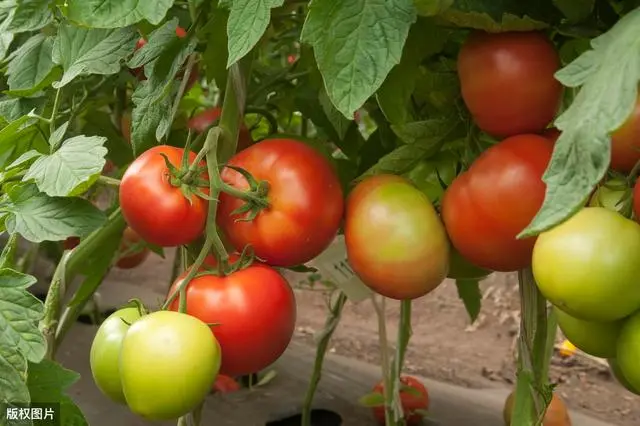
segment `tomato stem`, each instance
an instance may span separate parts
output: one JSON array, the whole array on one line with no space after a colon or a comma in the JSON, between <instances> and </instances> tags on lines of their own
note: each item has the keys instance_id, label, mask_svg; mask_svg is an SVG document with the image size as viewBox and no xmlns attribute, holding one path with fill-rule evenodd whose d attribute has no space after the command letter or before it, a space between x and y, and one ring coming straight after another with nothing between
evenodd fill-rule
<instances>
[{"instance_id":1,"label":"tomato stem","mask_svg":"<svg viewBox=\"0 0 640 426\"><path fill-rule=\"evenodd\" d=\"M637 176L640 171L640 160L638 161L637 161L629 174L627 178L627 182L629 186L633 187Z\"/></svg>"},{"instance_id":2,"label":"tomato stem","mask_svg":"<svg viewBox=\"0 0 640 426\"><path fill-rule=\"evenodd\" d=\"M404 416L402 405L400 398L400 389L402 385L400 380L407 348L412 334L411 322L412 300L403 300L401 303L400 317L398 329L398 336L396 346L396 352L393 361L393 367L391 370L391 381L394 385L393 390L393 398L395 402L395 408L396 418L403 418Z\"/></svg>"},{"instance_id":3,"label":"tomato stem","mask_svg":"<svg viewBox=\"0 0 640 426\"><path fill-rule=\"evenodd\" d=\"M197 58L197 53L193 52L195 53L190 54L186 64L185 70L175 99L172 108L169 123L173 123L177 114L179 107L181 101L185 92L194 66ZM170 132L167 131L164 136L165 142L168 138ZM197 162L194 164L198 164Z\"/></svg>"},{"instance_id":4,"label":"tomato stem","mask_svg":"<svg viewBox=\"0 0 640 426\"><path fill-rule=\"evenodd\" d=\"M71 252L65 251L55 270L45 302L44 307L44 315L40 324L40 328L46 340L46 349L45 358L50 360L54 359L56 348L55 334L55 329L58 319L61 307L61 302L66 291L66 281L65 279L67 263Z\"/></svg>"},{"instance_id":5,"label":"tomato stem","mask_svg":"<svg viewBox=\"0 0 640 426\"><path fill-rule=\"evenodd\" d=\"M307 389L301 415L301 426L311 426L311 415L312 405L317 387L321 379L323 362L325 357L329 342L340 321L343 308L347 300L346 296L341 290L336 290L338 294L335 300L330 306L329 313L326 319L324 327L320 333L316 349L316 353L312 375Z\"/></svg>"},{"instance_id":6,"label":"tomato stem","mask_svg":"<svg viewBox=\"0 0 640 426\"><path fill-rule=\"evenodd\" d=\"M119 187L120 183L120 180L106 176L102 175L98 177L97 183L109 186Z\"/></svg>"},{"instance_id":7,"label":"tomato stem","mask_svg":"<svg viewBox=\"0 0 640 426\"><path fill-rule=\"evenodd\" d=\"M62 87L61 87L57 89L52 110L51 115L49 122L50 130L50 134L54 133L56 129L55 126L56 118L57 116L60 103L61 94L62 90Z\"/></svg>"}]
</instances>

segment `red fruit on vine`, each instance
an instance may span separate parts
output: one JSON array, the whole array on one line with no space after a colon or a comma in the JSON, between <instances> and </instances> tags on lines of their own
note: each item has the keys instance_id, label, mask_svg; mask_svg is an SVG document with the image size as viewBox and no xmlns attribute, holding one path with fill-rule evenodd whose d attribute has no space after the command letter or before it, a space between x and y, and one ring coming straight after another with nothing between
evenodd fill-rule
<instances>
[{"instance_id":1,"label":"red fruit on vine","mask_svg":"<svg viewBox=\"0 0 640 426\"><path fill-rule=\"evenodd\" d=\"M429 397L428 392L424 385L416 378L412 376L403 376L399 379L402 385L414 389L412 390L400 390L400 399L406 423L407 426L418 426L422 424L423 419L423 415L415 412L417 410L428 410L429 406ZM375 419L379 425L386 425L385 416L385 410L384 406L377 406L372 408ZM382 380L374 388L373 393L384 394L384 384Z\"/></svg>"},{"instance_id":2,"label":"red fruit on vine","mask_svg":"<svg viewBox=\"0 0 640 426\"><path fill-rule=\"evenodd\" d=\"M240 384L233 378L222 374L218 374L212 389L213 392L222 393L230 393L235 392L240 390L241 388Z\"/></svg>"},{"instance_id":3,"label":"red fruit on vine","mask_svg":"<svg viewBox=\"0 0 640 426\"><path fill-rule=\"evenodd\" d=\"M116 263L116 267L123 269L131 269L136 267L143 263L149 255L150 251L148 247L143 247L138 250L120 257ZM133 250L135 245L138 245L144 242L140 236L131 228L127 227L124 231L119 250L123 254L130 250Z\"/></svg>"},{"instance_id":4,"label":"red fruit on vine","mask_svg":"<svg viewBox=\"0 0 640 426\"><path fill-rule=\"evenodd\" d=\"M488 33L474 30L465 42L459 54L457 65L463 99L479 128L496 137L505 137L527 133L540 133L552 121L560 106L562 95L562 84L553 76L560 68L560 58L554 46L544 34L539 32L514 32Z\"/></svg>"},{"instance_id":5,"label":"red fruit on vine","mask_svg":"<svg viewBox=\"0 0 640 426\"><path fill-rule=\"evenodd\" d=\"M245 213L236 213L237 209L246 207L246 202L224 192L220 194L217 222L231 244L239 252L250 244L258 258L273 266L289 267L306 263L326 249L336 236L343 214L344 204L342 188L335 170L327 158L305 143L290 139L267 139L251 146L233 156L227 165L242 169L251 174L256 181L269 186L266 198L268 206L258 212L253 220L237 220L251 218ZM249 182L242 174L228 166L222 173L222 179L234 189L244 191L250 188Z\"/></svg>"},{"instance_id":6,"label":"red fruit on vine","mask_svg":"<svg viewBox=\"0 0 640 426\"><path fill-rule=\"evenodd\" d=\"M294 330L296 318L296 305L293 291L281 274L271 267L261 264L254 264L225 276L219 276L212 274L201 274L190 281L186 288L186 313L212 325L211 329L220 344L222 353L222 362L220 373L230 376L240 376L257 372L267 367L278 359L290 343ZM187 274L183 273L175 282L170 290L169 295L174 293ZM179 294L170 305L169 309L177 311L179 307Z\"/></svg>"},{"instance_id":7,"label":"red fruit on vine","mask_svg":"<svg viewBox=\"0 0 640 426\"><path fill-rule=\"evenodd\" d=\"M163 154L174 167L180 167L184 150L173 146L161 145L147 150L134 160L123 175L119 189L120 204L124 218L129 226L147 242L163 247L177 246L190 243L201 235L204 230L209 201L193 193L185 195L185 191L175 177L172 177L170 171L165 162ZM195 160L196 156L195 152L189 152L189 164ZM208 187L201 187L197 189L208 195ZM204 171L200 178L207 181L207 175ZM205 168L204 160L199 166Z\"/></svg>"},{"instance_id":8,"label":"red fruit on vine","mask_svg":"<svg viewBox=\"0 0 640 426\"><path fill-rule=\"evenodd\" d=\"M221 107L214 107L203 111L193 116L187 123L187 128L199 133L206 132L212 125L217 125L222 112ZM242 151L253 143L251 133L243 122L241 123L239 133L236 152Z\"/></svg>"},{"instance_id":9,"label":"red fruit on vine","mask_svg":"<svg viewBox=\"0 0 640 426\"><path fill-rule=\"evenodd\" d=\"M631 172L637 162L640 161L640 95L632 112L620 128L617 129L611 136L611 160L610 167L614 170L626 174Z\"/></svg>"},{"instance_id":10,"label":"red fruit on vine","mask_svg":"<svg viewBox=\"0 0 640 426\"><path fill-rule=\"evenodd\" d=\"M539 135L526 134L510 137L489 148L478 157L468 170L455 178L443 196L441 214L451 242L461 255L477 266L494 271L514 271L530 266L535 237L516 239L517 235L530 223L542 205L545 196L546 184L541 180L551 158L554 144L550 140Z\"/></svg>"}]
</instances>

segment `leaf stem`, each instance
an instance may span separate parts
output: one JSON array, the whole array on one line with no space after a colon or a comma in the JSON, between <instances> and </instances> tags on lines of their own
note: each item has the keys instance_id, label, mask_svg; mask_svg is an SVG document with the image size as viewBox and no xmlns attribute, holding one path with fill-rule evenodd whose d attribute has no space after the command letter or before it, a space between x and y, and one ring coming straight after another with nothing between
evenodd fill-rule
<instances>
[{"instance_id":1,"label":"leaf stem","mask_svg":"<svg viewBox=\"0 0 640 426\"><path fill-rule=\"evenodd\" d=\"M40 328L46 342L46 349L45 358L50 360L54 359L56 348L56 328L61 307L61 302L66 291L66 268L71 252L66 250L57 266L52 279L51 284L44 303L44 316L40 323Z\"/></svg>"},{"instance_id":2,"label":"leaf stem","mask_svg":"<svg viewBox=\"0 0 640 426\"><path fill-rule=\"evenodd\" d=\"M394 417L393 384L391 380L391 375L389 359L389 352L386 325L386 308L385 303L386 299L382 296L379 304L374 294L371 299L378 319L378 330L383 378L383 387L385 406L385 424L389 426L396 424Z\"/></svg>"},{"instance_id":3,"label":"leaf stem","mask_svg":"<svg viewBox=\"0 0 640 426\"><path fill-rule=\"evenodd\" d=\"M302 410L301 426L311 426L311 413L313 401L317 387L321 379L323 362L326 354L329 342L340 321L343 308L348 299L342 291L338 290L338 295L335 301L330 305L330 309L323 329L320 334L317 342L316 353L313 370L306 393Z\"/></svg>"},{"instance_id":4,"label":"leaf stem","mask_svg":"<svg viewBox=\"0 0 640 426\"><path fill-rule=\"evenodd\" d=\"M194 66L197 58L197 53L194 52L190 54L186 64L185 70L175 99L172 108L169 123L173 123L177 114L178 109L183 96L185 92ZM167 140L170 132L168 130L164 136L165 141Z\"/></svg>"},{"instance_id":5,"label":"leaf stem","mask_svg":"<svg viewBox=\"0 0 640 426\"><path fill-rule=\"evenodd\" d=\"M396 345L396 351L393 362L390 381L394 384L393 391L394 411L396 415L395 420L402 419L404 415L400 398L401 377L407 349L412 333L411 321L412 305L412 300L403 300L401 303L400 318L398 329L398 335Z\"/></svg>"},{"instance_id":6,"label":"leaf stem","mask_svg":"<svg viewBox=\"0 0 640 426\"><path fill-rule=\"evenodd\" d=\"M97 183L107 186L110 186L119 187L121 181L117 179L110 177L102 175L98 177Z\"/></svg>"},{"instance_id":7,"label":"leaf stem","mask_svg":"<svg viewBox=\"0 0 640 426\"><path fill-rule=\"evenodd\" d=\"M14 233L9 235L9 238L0 255L0 269L7 268L13 268L15 263L15 257L17 250L18 233Z\"/></svg>"},{"instance_id":8,"label":"leaf stem","mask_svg":"<svg viewBox=\"0 0 640 426\"><path fill-rule=\"evenodd\" d=\"M62 87L61 87L57 89L51 114L51 117L49 121L50 129L50 134L53 134L56 129L55 126L56 117L58 112L60 101L62 91Z\"/></svg>"}]
</instances>

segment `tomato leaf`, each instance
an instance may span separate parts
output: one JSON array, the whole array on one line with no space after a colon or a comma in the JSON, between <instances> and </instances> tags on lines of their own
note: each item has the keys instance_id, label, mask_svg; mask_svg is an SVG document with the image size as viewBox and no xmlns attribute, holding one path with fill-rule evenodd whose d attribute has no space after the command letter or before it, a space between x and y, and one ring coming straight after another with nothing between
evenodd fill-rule
<instances>
[{"instance_id":1,"label":"tomato leaf","mask_svg":"<svg viewBox=\"0 0 640 426\"><path fill-rule=\"evenodd\" d=\"M227 27L228 43L228 50L229 54L227 62L227 68L243 57L253 48L263 35L269 24L271 18L270 13L272 8L283 6L284 0L234 0L231 4Z\"/></svg>"},{"instance_id":2,"label":"tomato leaf","mask_svg":"<svg viewBox=\"0 0 640 426\"><path fill-rule=\"evenodd\" d=\"M456 176L457 168L459 160L457 156L447 151L442 151L430 159L421 161L403 176L408 179L431 200L432 203L438 203L444 193L445 188L451 183Z\"/></svg>"},{"instance_id":3,"label":"tomato leaf","mask_svg":"<svg viewBox=\"0 0 640 426\"><path fill-rule=\"evenodd\" d=\"M41 111L45 98L22 98L4 97L0 102L0 117L9 122L16 120L29 112L37 109Z\"/></svg>"},{"instance_id":4,"label":"tomato leaf","mask_svg":"<svg viewBox=\"0 0 640 426\"><path fill-rule=\"evenodd\" d=\"M302 41L311 45L329 97L340 112L350 120L354 113L380 87L392 67L400 62L403 47L411 26L417 19L415 9L411 0L328 0L321 2L312 2L302 31Z\"/></svg>"},{"instance_id":5,"label":"tomato leaf","mask_svg":"<svg viewBox=\"0 0 640 426\"><path fill-rule=\"evenodd\" d=\"M481 308L482 296L479 285L479 280L475 279L457 279L456 284L459 298L462 300L466 310L470 317L471 323L475 322L479 314Z\"/></svg>"},{"instance_id":6,"label":"tomato leaf","mask_svg":"<svg viewBox=\"0 0 640 426\"><path fill-rule=\"evenodd\" d=\"M88 426L88 423L84 415L81 410L71 398L67 395L63 395L60 402L60 408L61 424L68 426Z\"/></svg>"},{"instance_id":7,"label":"tomato leaf","mask_svg":"<svg viewBox=\"0 0 640 426\"><path fill-rule=\"evenodd\" d=\"M15 403L29 403L30 399L27 385L22 377L12 364L8 362L4 356L11 352L16 353L14 346L9 348L0 346L0 387L2 391L0 398L0 422L6 414L5 404L10 402Z\"/></svg>"},{"instance_id":8,"label":"tomato leaf","mask_svg":"<svg viewBox=\"0 0 640 426\"><path fill-rule=\"evenodd\" d=\"M81 131L88 136L97 135L106 137L106 141L104 145L108 151L108 157L117 167L122 167L131 162L133 158L131 146L125 141L120 131L114 126L108 113L99 111L95 111L84 117L85 124Z\"/></svg>"},{"instance_id":9,"label":"tomato leaf","mask_svg":"<svg viewBox=\"0 0 640 426\"><path fill-rule=\"evenodd\" d=\"M377 102L388 121L394 124L401 124L412 120L412 115L408 105L414 91L420 71L420 64L424 58L439 53L443 48L448 38L448 31L436 26L430 20L419 19L417 24L412 26L403 50L402 58L399 64L393 68L376 94Z\"/></svg>"},{"instance_id":10,"label":"tomato leaf","mask_svg":"<svg viewBox=\"0 0 640 426\"><path fill-rule=\"evenodd\" d=\"M153 61L158 58L169 43L179 38L176 33L176 29L178 25L178 19L175 18L168 21L160 27L149 34L147 42L144 46L137 50L127 64L131 68L137 68Z\"/></svg>"},{"instance_id":11,"label":"tomato leaf","mask_svg":"<svg viewBox=\"0 0 640 426\"><path fill-rule=\"evenodd\" d=\"M216 85L220 88L226 87L228 54L227 45L228 47L227 27L229 12L223 8L218 8L213 11L213 15L211 19L205 26L208 32L207 39L206 48L202 56L202 61L205 67L207 81L215 80Z\"/></svg>"},{"instance_id":12,"label":"tomato leaf","mask_svg":"<svg viewBox=\"0 0 640 426\"><path fill-rule=\"evenodd\" d=\"M60 197L80 195L93 185L99 176L105 163L104 157L107 153L107 149L103 146L106 141L106 137L79 135L66 140L58 150L51 154L42 156L33 163L24 178L24 182L33 178L41 191L52 197Z\"/></svg>"},{"instance_id":13,"label":"tomato leaf","mask_svg":"<svg viewBox=\"0 0 640 426\"><path fill-rule=\"evenodd\" d=\"M157 0L153 1L141 0L67 0L66 14L69 19L81 25L96 28L114 28L125 27L146 20L153 25L157 25L162 21L173 4L175 0Z\"/></svg>"},{"instance_id":14,"label":"tomato leaf","mask_svg":"<svg viewBox=\"0 0 640 426\"><path fill-rule=\"evenodd\" d=\"M36 278L10 269L0 269L0 329L4 330L0 337L0 346L16 349L30 362L39 362L44 357L46 346L43 336L38 328L38 321L43 317L43 303L25 289L36 283ZM17 358L13 357L10 364L15 368L20 366L16 364Z\"/></svg>"},{"instance_id":15,"label":"tomato leaf","mask_svg":"<svg viewBox=\"0 0 640 426\"><path fill-rule=\"evenodd\" d=\"M385 401L384 397L381 393L377 392L373 392L363 396L358 400L359 404L365 407L382 407L385 405Z\"/></svg>"},{"instance_id":16,"label":"tomato leaf","mask_svg":"<svg viewBox=\"0 0 640 426\"><path fill-rule=\"evenodd\" d=\"M453 0L413 0L418 14L422 16L434 16L439 14L443 12L449 8L453 4Z\"/></svg>"},{"instance_id":17,"label":"tomato leaf","mask_svg":"<svg viewBox=\"0 0 640 426\"><path fill-rule=\"evenodd\" d=\"M595 4L595 0L553 0L553 4L567 17L570 22L579 22L591 15L594 9Z\"/></svg>"},{"instance_id":18,"label":"tomato leaf","mask_svg":"<svg viewBox=\"0 0 640 426\"><path fill-rule=\"evenodd\" d=\"M134 27L120 28L111 30L99 29L86 29L67 24L59 25L58 33L53 46L53 61L63 67L64 73L61 80L53 84L54 89L65 86L78 76L91 74L110 75L119 72L121 67L120 61L133 51L138 37Z\"/></svg>"},{"instance_id":19,"label":"tomato leaf","mask_svg":"<svg viewBox=\"0 0 640 426\"><path fill-rule=\"evenodd\" d=\"M516 0L454 0L452 5L441 13L438 18L454 25L484 30L491 32L510 31L516 30L526 31L545 28L549 25L544 21L548 21L555 11L550 2L541 0L526 1Z\"/></svg>"},{"instance_id":20,"label":"tomato leaf","mask_svg":"<svg viewBox=\"0 0 640 426\"><path fill-rule=\"evenodd\" d=\"M17 0L17 4L12 18L6 28L6 30L15 33L38 30L53 22L53 14L50 8L51 0Z\"/></svg>"},{"instance_id":21,"label":"tomato leaf","mask_svg":"<svg viewBox=\"0 0 640 426\"><path fill-rule=\"evenodd\" d=\"M388 154L384 155L378 162L357 179L361 179L367 176L383 173L390 173L401 174L408 171L413 167L421 160L429 157L438 152L442 145L457 125L458 121L453 118L438 118L417 122L413 122L400 125L391 125L392 129L405 144L398 147Z\"/></svg>"},{"instance_id":22,"label":"tomato leaf","mask_svg":"<svg viewBox=\"0 0 640 426\"><path fill-rule=\"evenodd\" d=\"M132 112L132 121L131 140L135 157L156 144L156 131L164 117L170 114L171 106L171 97L165 96L158 101L154 101L153 93L151 92L152 88L148 80L139 84L132 96L132 100L135 105Z\"/></svg>"},{"instance_id":23,"label":"tomato leaf","mask_svg":"<svg viewBox=\"0 0 640 426\"><path fill-rule=\"evenodd\" d=\"M49 147L38 128L38 124L36 119L27 116L23 116L18 119L13 121L0 130L0 167L5 167L26 152L28 149L33 148L46 152Z\"/></svg>"},{"instance_id":24,"label":"tomato leaf","mask_svg":"<svg viewBox=\"0 0 640 426\"><path fill-rule=\"evenodd\" d=\"M61 402L64 396L64 391L76 382L80 377L79 373L66 369L56 362L44 358L40 363L29 363L28 372L28 378L27 382L32 402L37 403L57 403Z\"/></svg>"},{"instance_id":25,"label":"tomato leaf","mask_svg":"<svg viewBox=\"0 0 640 426\"><path fill-rule=\"evenodd\" d=\"M547 185L544 203L532 221L517 237L526 237L535 235L560 223L580 209L609 167L611 151L610 133L619 128L631 113L635 105L638 88L637 83L640 78L640 66L635 58L640 52L640 40L637 36L637 29L640 24L640 8L628 14L606 33L592 40L592 49L584 53L571 63L556 73L556 77L564 85L572 88L582 86L571 105L554 123L562 132L556 143L550 163L542 179Z\"/></svg>"},{"instance_id":26,"label":"tomato leaf","mask_svg":"<svg viewBox=\"0 0 640 426\"><path fill-rule=\"evenodd\" d=\"M60 241L72 236L85 236L103 224L105 219L104 214L87 200L76 198L51 197L39 192L34 184L20 184L12 187L7 194L6 202L1 209L6 215L4 219L6 228L9 233L18 233L29 241L38 243L44 241Z\"/></svg>"},{"instance_id":27,"label":"tomato leaf","mask_svg":"<svg viewBox=\"0 0 640 426\"><path fill-rule=\"evenodd\" d=\"M55 66L52 60L52 55L53 39L40 33L31 37L14 52L11 56L11 60L8 65L6 73L8 76L9 93L13 95L22 96L28 96L37 92L50 84L56 77L55 70Z\"/></svg>"},{"instance_id":28,"label":"tomato leaf","mask_svg":"<svg viewBox=\"0 0 640 426\"><path fill-rule=\"evenodd\" d=\"M346 118L334 107L325 90L320 90L319 95L319 102L325 115L336 132L339 140L344 140L349 127L352 123L352 120Z\"/></svg>"}]
</instances>

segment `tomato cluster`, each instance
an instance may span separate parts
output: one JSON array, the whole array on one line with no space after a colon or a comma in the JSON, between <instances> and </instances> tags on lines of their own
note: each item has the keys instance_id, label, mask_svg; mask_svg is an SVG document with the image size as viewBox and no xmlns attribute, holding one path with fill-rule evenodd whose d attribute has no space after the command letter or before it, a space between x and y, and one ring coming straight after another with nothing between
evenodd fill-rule
<instances>
[{"instance_id":1,"label":"tomato cluster","mask_svg":"<svg viewBox=\"0 0 640 426\"><path fill-rule=\"evenodd\" d=\"M429 395L427 390L424 385L416 378L412 376L400 376L401 389L399 393L400 401L406 426L418 426L423 424L423 418L429 408ZM384 405L373 406L373 413L377 423L382 426L386 425L385 413L385 409ZM380 381L373 389L373 394L384 395L384 381Z\"/></svg>"}]
</instances>

